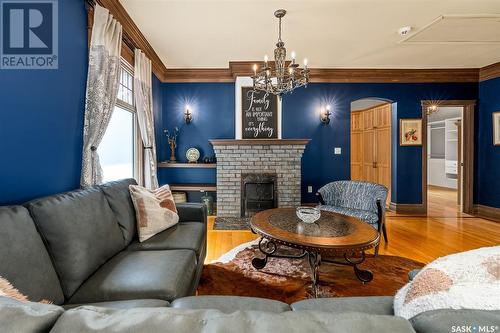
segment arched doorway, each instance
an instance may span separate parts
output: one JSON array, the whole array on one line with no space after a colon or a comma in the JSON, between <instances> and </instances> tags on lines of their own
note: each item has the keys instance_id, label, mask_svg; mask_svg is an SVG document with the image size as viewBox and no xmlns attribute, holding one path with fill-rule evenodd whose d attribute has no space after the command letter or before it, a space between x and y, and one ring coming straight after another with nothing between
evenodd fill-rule
<instances>
[{"instance_id":1,"label":"arched doorway","mask_svg":"<svg viewBox=\"0 0 500 333\"><path fill-rule=\"evenodd\" d=\"M392 117L392 101L381 98L364 98L351 102L351 127L350 131L351 139L351 155L350 167L352 180L362 180L377 183L384 185L389 189L389 193L386 205L389 206L391 199L392 167L391 169L392 152L391 127Z\"/></svg>"}]
</instances>

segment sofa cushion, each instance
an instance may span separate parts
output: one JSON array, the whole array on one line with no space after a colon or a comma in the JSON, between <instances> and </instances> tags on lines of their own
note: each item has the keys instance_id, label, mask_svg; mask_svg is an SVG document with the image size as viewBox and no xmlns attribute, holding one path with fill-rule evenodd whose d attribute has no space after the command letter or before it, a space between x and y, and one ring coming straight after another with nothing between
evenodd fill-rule
<instances>
[{"instance_id":1,"label":"sofa cushion","mask_svg":"<svg viewBox=\"0 0 500 333\"><path fill-rule=\"evenodd\" d=\"M61 304L64 300L62 289L48 253L43 242L27 209L21 206L14 206L10 207L0 207L0 276L5 278L17 289L23 294L27 296L29 300L34 301L48 300L56 304Z\"/></svg>"},{"instance_id":2,"label":"sofa cushion","mask_svg":"<svg viewBox=\"0 0 500 333\"><path fill-rule=\"evenodd\" d=\"M30 202L27 205L39 230L43 237L54 263L55 268L59 276L65 296L69 298L80 285L100 266L125 247L123 236L117 221L103 193L99 188L93 187L83 190L77 190L40 199Z\"/></svg>"},{"instance_id":3,"label":"sofa cushion","mask_svg":"<svg viewBox=\"0 0 500 333\"><path fill-rule=\"evenodd\" d=\"M272 312L276 313L289 311L291 307L287 304L279 301L268 299L252 297L232 296L192 296L178 299L171 303L171 307L175 308L192 309L215 309L225 313L231 313L237 311L246 311L250 310L257 311Z\"/></svg>"},{"instance_id":4,"label":"sofa cushion","mask_svg":"<svg viewBox=\"0 0 500 333\"><path fill-rule=\"evenodd\" d=\"M123 234L126 244L129 244L137 235L137 231L135 210L132 201L129 190L129 185L137 185L136 179L122 179L124 180L115 181L106 183L100 186L111 208L115 215Z\"/></svg>"},{"instance_id":5,"label":"sofa cushion","mask_svg":"<svg viewBox=\"0 0 500 333\"><path fill-rule=\"evenodd\" d=\"M179 297L188 296L194 279L197 261L194 251L189 250L171 250L167 251L125 251L118 254L93 274L76 292L68 303L82 303L151 298L171 301Z\"/></svg>"},{"instance_id":6,"label":"sofa cushion","mask_svg":"<svg viewBox=\"0 0 500 333\"><path fill-rule=\"evenodd\" d=\"M309 299L297 302L290 305L293 311L302 311L307 310L331 312L336 313L353 312L357 312L378 315L393 315L393 296L370 296L368 297L345 297L329 298Z\"/></svg>"},{"instance_id":7,"label":"sofa cushion","mask_svg":"<svg viewBox=\"0 0 500 333\"><path fill-rule=\"evenodd\" d=\"M0 296L0 332L20 332L24 333L47 332L51 329L59 317L63 314L64 310L60 307L55 305L30 302L25 302L14 300L10 298Z\"/></svg>"},{"instance_id":8,"label":"sofa cushion","mask_svg":"<svg viewBox=\"0 0 500 333\"><path fill-rule=\"evenodd\" d=\"M378 222L378 217L377 213L370 211L358 209L348 208L337 206L323 205L319 207L324 210L333 212L354 217L359 219L372 225L373 225L375 228Z\"/></svg>"},{"instance_id":9,"label":"sofa cushion","mask_svg":"<svg viewBox=\"0 0 500 333\"><path fill-rule=\"evenodd\" d=\"M414 333L412 326L407 320L391 316L380 316L357 313L336 314L324 312L312 312L308 311L294 312L290 311L279 313L256 311L237 311L227 315L217 310L196 310L165 308L149 308L122 310L88 307L81 307L76 309L66 311L57 322L51 333L68 332L143 332L188 333L209 332L237 332L260 333L267 332L280 333L303 332L360 333Z\"/></svg>"},{"instance_id":10,"label":"sofa cushion","mask_svg":"<svg viewBox=\"0 0 500 333\"><path fill-rule=\"evenodd\" d=\"M500 325L500 311L475 310L463 309L457 310L445 309L424 312L410 319L410 321L417 333L431 333L466 332L498 332Z\"/></svg>"},{"instance_id":11,"label":"sofa cushion","mask_svg":"<svg viewBox=\"0 0 500 333\"><path fill-rule=\"evenodd\" d=\"M92 303L72 304L66 304L62 306L65 310L71 309L82 306L90 306L110 308L117 309L130 309L134 308L155 307L168 307L170 303L164 300L150 299L136 299L134 300L117 301L103 302Z\"/></svg>"},{"instance_id":12,"label":"sofa cushion","mask_svg":"<svg viewBox=\"0 0 500 333\"><path fill-rule=\"evenodd\" d=\"M204 224L195 222L187 222L185 223L180 223L172 227L157 234L144 242L134 241L127 247L127 250L157 250L180 249L190 249L196 252L198 257L205 243L206 235L206 227Z\"/></svg>"},{"instance_id":13,"label":"sofa cushion","mask_svg":"<svg viewBox=\"0 0 500 333\"><path fill-rule=\"evenodd\" d=\"M176 205L179 217L179 222L200 222L206 225L207 221L207 213L206 208L203 204L199 203L180 203Z\"/></svg>"}]
</instances>

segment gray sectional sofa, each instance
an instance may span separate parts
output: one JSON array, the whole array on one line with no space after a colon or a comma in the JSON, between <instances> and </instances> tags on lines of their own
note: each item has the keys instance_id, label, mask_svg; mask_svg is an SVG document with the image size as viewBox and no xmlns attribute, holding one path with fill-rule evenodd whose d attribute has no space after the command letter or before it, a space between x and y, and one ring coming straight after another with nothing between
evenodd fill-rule
<instances>
[{"instance_id":1,"label":"gray sectional sofa","mask_svg":"<svg viewBox=\"0 0 500 333\"><path fill-rule=\"evenodd\" d=\"M178 204L180 223L139 244L137 239L135 213L127 187L135 182L132 178L82 190L78 190L35 200L21 206L0 207L0 274L34 302L24 302L0 296L0 332L260 332L337 332L404 333L408 332L429 333L451 332L452 327L469 325L500 326L500 311L444 310L426 312L409 321L393 316L393 297L366 297L315 299L298 302L290 305L276 301L256 298L229 296L194 296L201 273L206 252L206 214L202 204ZM54 304L36 303L45 300Z\"/></svg>"},{"instance_id":2,"label":"gray sectional sofa","mask_svg":"<svg viewBox=\"0 0 500 333\"><path fill-rule=\"evenodd\" d=\"M47 300L57 305L72 307L76 304L106 302L141 304L164 304L178 298L195 294L206 253L206 212L201 204L178 204L180 220L179 224L156 235L144 242L139 243L137 237L135 212L127 186L137 183L132 178L82 190L77 190L34 200L22 206L0 207L0 275L9 281L32 301Z\"/></svg>"}]
</instances>

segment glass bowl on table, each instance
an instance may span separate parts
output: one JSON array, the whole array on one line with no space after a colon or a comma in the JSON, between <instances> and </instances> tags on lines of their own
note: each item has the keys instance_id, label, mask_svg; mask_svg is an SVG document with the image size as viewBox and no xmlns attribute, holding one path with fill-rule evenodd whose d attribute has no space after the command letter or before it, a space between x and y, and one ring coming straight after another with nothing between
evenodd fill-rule
<instances>
[{"instance_id":1,"label":"glass bowl on table","mask_svg":"<svg viewBox=\"0 0 500 333\"><path fill-rule=\"evenodd\" d=\"M299 219L304 223L309 224L315 223L320 217L321 216L321 212L319 208L315 207L307 207L301 206L296 209L296 214Z\"/></svg>"}]
</instances>

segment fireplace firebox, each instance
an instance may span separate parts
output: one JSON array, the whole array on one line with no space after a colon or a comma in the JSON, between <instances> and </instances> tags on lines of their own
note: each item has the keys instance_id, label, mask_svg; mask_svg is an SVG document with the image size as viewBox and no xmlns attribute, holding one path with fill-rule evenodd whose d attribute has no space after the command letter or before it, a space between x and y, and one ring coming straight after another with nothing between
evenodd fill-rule
<instances>
[{"instance_id":1,"label":"fireplace firebox","mask_svg":"<svg viewBox=\"0 0 500 333\"><path fill-rule=\"evenodd\" d=\"M254 174L241 174L241 217L250 217L260 211L278 207L277 188L277 175L273 174L261 173L257 174L253 173Z\"/></svg>"}]
</instances>

